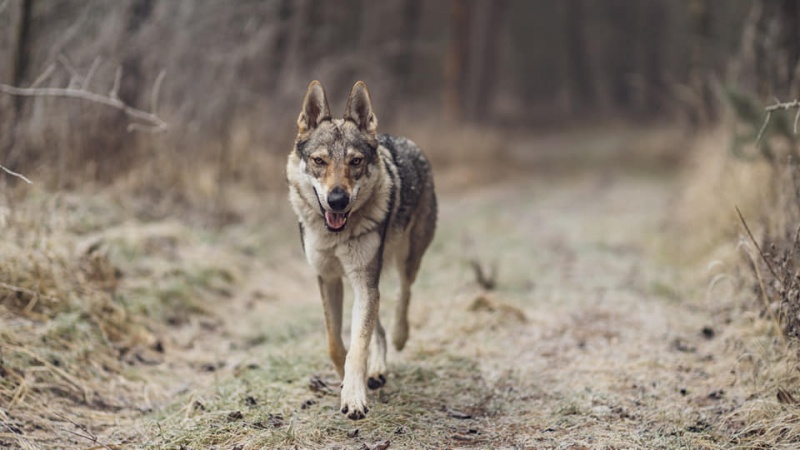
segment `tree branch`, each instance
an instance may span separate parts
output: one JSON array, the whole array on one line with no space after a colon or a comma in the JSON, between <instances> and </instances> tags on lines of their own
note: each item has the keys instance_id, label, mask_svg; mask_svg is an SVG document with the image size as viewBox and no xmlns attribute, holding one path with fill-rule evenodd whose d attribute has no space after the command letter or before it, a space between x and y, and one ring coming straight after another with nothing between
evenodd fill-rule
<instances>
[{"instance_id":1,"label":"tree branch","mask_svg":"<svg viewBox=\"0 0 800 450\"><path fill-rule=\"evenodd\" d=\"M798 121L800 121L800 100L796 99L790 102L778 102L775 104L765 108L766 116L762 125L756 138L756 146L759 143L770 121L772 113L779 110L788 111L789 109L798 108L793 124L793 132L797 135L798 125Z\"/></svg>"},{"instance_id":2,"label":"tree branch","mask_svg":"<svg viewBox=\"0 0 800 450\"><path fill-rule=\"evenodd\" d=\"M2 170L10 175L17 177L29 184L32 184L32 181L27 178L23 175L12 171L1 164L0 165L0 170Z\"/></svg>"},{"instance_id":3,"label":"tree branch","mask_svg":"<svg viewBox=\"0 0 800 450\"><path fill-rule=\"evenodd\" d=\"M61 56L59 60L64 68L72 75L68 88L41 88L36 86L42 83L52 74L53 66L49 66L42 75L38 77L31 87L24 88L0 84L0 92L11 95L33 97L62 97L79 99L108 106L122 111L136 121L128 125L128 131L136 130L154 132L154 133L166 131L168 127L167 123L158 116L155 110L158 102L158 95L166 72L161 72L155 81L151 97L152 112L147 112L133 107L123 102L118 96L118 92L122 73L121 68L117 69L112 89L107 97L87 90L89 83L96 70L99 63L99 58L94 61L86 77L80 75L65 57Z\"/></svg>"}]
</instances>

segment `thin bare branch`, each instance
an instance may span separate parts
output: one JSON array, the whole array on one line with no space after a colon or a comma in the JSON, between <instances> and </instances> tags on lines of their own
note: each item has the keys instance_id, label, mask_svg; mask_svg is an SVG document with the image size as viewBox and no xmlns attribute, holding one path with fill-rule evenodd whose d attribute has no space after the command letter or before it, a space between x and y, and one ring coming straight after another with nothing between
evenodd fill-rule
<instances>
[{"instance_id":1,"label":"thin bare branch","mask_svg":"<svg viewBox=\"0 0 800 450\"><path fill-rule=\"evenodd\" d=\"M796 134L797 134L798 124L798 120L800 120L800 108L798 108L797 113L796 113L793 125L793 133Z\"/></svg>"},{"instance_id":2,"label":"thin bare branch","mask_svg":"<svg viewBox=\"0 0 800 450\"><path fill-rule=\"evenodd\" d=\"M793 128L793 132L797 135L798 125L798 121L800 121L800 98L789 102L781 102L776 99L776 103L765 108L766 116L764 121L756 137L756 145L758 145L770 121L773 112L782 110L785 111L795 108L799 108L795 116Z\"/></svg>"},{"instance_id":3,"label":"thin bare branch","mask_svg":"<svg viewBox=\"0 0 800 450\"><path fill-rule=\"evenodd\" d=\"M16 177L21 179L27 183L32 185L32 181L23 175L16 172L12 171L1 164L0 165L0 169L7 173L8 174ZM1 287L3 283L0 283Z\"/></svg>"},{"instance_id":4,"label":"thin bare branch","mask_svg":"<svg viewBox=\"0 0 800 450\"><path fill-rule=\"evenodd\" d=\"M797 99L790 102L782 102L784 103L779 102L773 105L766 107L764 111L771 112L781 110L788 110L794 108L800 107L800 100Z\"/></svg>"},{"instance_id":5,"label":"thin bare branch","mask_svg":"<svg viewBox=\"0 0 800 450\"><path fill-rule=\"evenodd\" d=\"M115 72L115 76L111 91L110 90L109 97L112 99L118 99L118 93L121 81L122 71L122 67L118 66Z\"/></svg>"},{"instance_id":6,"label":"thin bare branch","mask_svg":"<svg viewBox=\"0 0 800 450\"><path fill-rule=\"evenodd\" d=\"M83 81L81 89L87 90L90 82L99 65L101 59L98 55L94 60L86 76Z\"/></svg>"},{"instance_id":7,"label":"thin bare branch","mask_svg":"<svg viewBox=\"0 0 800 450\"><path fill-rule=\"evenodd\" d=\"M108 106L122 111L137 122L129 124L128 131L134 130L154 132L161 132L168 129L167 124L156 113L155 109L157 105L159 92L165 75L165 71L161 72L154 83L151 100L153 111L147 112L128 105L121 100L118 95L122 73L121 65L117 68L113 85L108 97L91 92L88 88L92 78L96 72L101 61L100 57L95 58L86 76L82 76L75 68L66 56L60 54L57 59L67 72L71 73L71 79L67 88L42 88L36 87L51 74L54 69L52 65L38 78L30 88L22 88L8 85L0 84L0 91L12 95L38 97L63 97L80 99Z\"/></svg>"},{"instance_id":8,"label":"thin bare branch","mask_svg":"<svg viewBox=\"0 0 800 450\"><path fill-rule=\"evenodd\" d=\"M137 123L131 123L125 128L129 132L133 132L133 131L149 133L153 134L157 134L165 131L165 128L151 126L149 125L144 125Z\"/></svg>"},{"instance_id":9,"label":"thin bare branch","mask_svg":"<svg viewBox=\"0 0 800 450\"><path fill-rule=\"evenodd\" d=\"M72 79L81 79L82 77L66 56L60 53L57 58L66 71L70 73Z\"/></svg>"},{"instance_id":10,"label":"thin bare branch","mask_svg":"<svg viewBox=\"0 0 800 450\"><path fill-rule=\"evenodd\" d=\"M151 95L151 111L155 114L157 114L158 106L158 100L160 92L161 86L166 75L166 70L162 70L157 77L154 84Z\"/></svg>"},{"instance_id":11,"label":"thin bare branch","mask_svg":"<svg viewBox=\"0 0 800 450\"><path fill-rule=\"evenodd\" d=\"M35 88L46 81L52 74L55 69L55 64L50 64L44 72L32 83L31 88Z\"/></svg>"},{"instance_id":12,"label":"thin bare branch","mask_svg":"<svg viewBox=\"0 0 800 450\"><path fill-rule=\"evenodd\" d=\"M63 52L63 50L69 46L73 39L80 35L82 31L85 31L84 25L89 17L90 12L95 10L91 2L84 2L84 6L78 19L73 23L69 27L61 36L58 36L49 49L47 59L53 59Z\"/></svg>"},{"instance_id":13,"label":"thin bare branch","mask_svg":"<svg viewBox=\"0 0 800 450\"><path fill-rule=\"evenodd\" d=\"M768 111L766 115L765 119L757 135L755 145L758 146L765 131L770 121L772 112Z\"/></svg>"}]
</instances>

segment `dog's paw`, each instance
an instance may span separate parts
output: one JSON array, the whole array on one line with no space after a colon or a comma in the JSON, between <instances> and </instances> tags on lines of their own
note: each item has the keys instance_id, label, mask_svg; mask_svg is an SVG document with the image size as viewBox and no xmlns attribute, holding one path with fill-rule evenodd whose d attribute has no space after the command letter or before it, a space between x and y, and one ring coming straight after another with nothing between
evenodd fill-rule
<instances>
[{"instance_id":1,"label":"dog's paw","mask_svg":"<svg viewBox=\"0 0 800 450\"><path fill-rule=\"evenodd\" d=\"M343 398L342 403L341 412L346 415L349 419L354 420L360 420L365 418L369 410L365 402L360 402L354 403L346 402Z\"/></svg>"},{"instance_id":2,"label":"dog's paw","mask_svg":"<svg viewBox=\"0 0 800 450\"><path fill-rule=\"evenodd\" d=\"M383 374L378 374L369 377L367 383L369 389L374 390L378 389L382 387L386 384L386 376Z\"/></svg>"},{"instance_id":3,"label":"dog's paw","mask_svg":"<svg viewBox=\"0 0 800 450\"><path fill-rule=\"evenodd\" d=\"M341 395L341 412L347 416L350 420L360 420L366 417L369 410L367 406L366 390L362 380L359 386L348 385L347 380L343 383Z\"/></svg>"}]
</instances>

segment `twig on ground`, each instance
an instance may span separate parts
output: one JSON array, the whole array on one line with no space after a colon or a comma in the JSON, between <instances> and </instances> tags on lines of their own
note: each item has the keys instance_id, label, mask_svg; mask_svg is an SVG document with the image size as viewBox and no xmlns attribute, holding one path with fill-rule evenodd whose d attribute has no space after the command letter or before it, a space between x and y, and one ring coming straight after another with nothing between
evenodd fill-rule
<instances>
[{"instance_id":1,"label":"twig on ground","mask_svg":"<svg viewBox=\"0 0 800 450\"><path fill-rule=\"evenodd\" d=\"M0 169L2 169L2 170L10 175L14 176L21 179L27 183L32 185L32 181L23 175L16 172L12 171L1 164L0 165Z\"/></svg>"},{"instance_id":2,"label":"twig on ground","mask_svg":"<svg viewBox=\"0 0 800 450\"><path fill-rule=\"evenodd\" d=\"M470 264L474 271L477 283L484 289L488 291L492 290L496 287L497 269L496 263L491 265L491 269L487 271L484 270L483 266L478 259L470 259Z\"/></svg>"},{"instance_id":3,"label":"twig on ground","mask_svg":"<svg viewBox=\"0 0 800 450\"><path fill-rule=\"evenodd\" d=\"M54 415L71 424L83 433L75 432L68 429L62 429L66 432L75 436L80 437L89 441L99 446L93 448L104 448L108 450L113 450L113 448L99 441L98 437L91 432L86 426L79 424L61 413L55 411Z\"/></svg>"},{"instance_id":4,"label":"twig on ground","mask_svg":"<svg viewBox=\"0 0 800 450\"><path fill-rule=\"evenodd\" d=\"M0 84L0 91L10 95L34 97L62 97L79 99L108 106L122 111L135 121L129 124L128 131L138 130L156 133L166 131L168 127L167 123L158 116L155 110L158 102L158 97L165 74L164 70L160 73L155 81L151 97L152 112L148 112L132 107L121 100L118 94L122 73L121 68L117 69L113 85L108 97L88 91L89 84L99 64L100 58L95 59L86 76L81 76L68 60L62 55L58 59L61 64L71 75L70 82L66 88L43 88L37 87L51 75L54 68L52 64L36 80L30 87L26 88Z\"/></svg>"}]
</instances>

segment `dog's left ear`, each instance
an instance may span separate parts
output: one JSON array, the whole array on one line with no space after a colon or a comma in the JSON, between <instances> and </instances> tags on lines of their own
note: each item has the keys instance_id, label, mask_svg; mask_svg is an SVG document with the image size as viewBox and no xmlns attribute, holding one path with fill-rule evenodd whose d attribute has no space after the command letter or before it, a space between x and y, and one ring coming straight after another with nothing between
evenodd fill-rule
<instances>
[{"instance_id":1,"label":"dog's left ear","mask_svg":"<svg viewBox=\"0 0 800 450\"><path fill-rule=\"evenodd\" d=\"M377 119L372 109L369 93L365 84L363 81L357 81L353 87L350 94L345 111L344 119L353 121L357 125L359 129L373 135L377 132Z\"/></svg>"}]
</instances>

